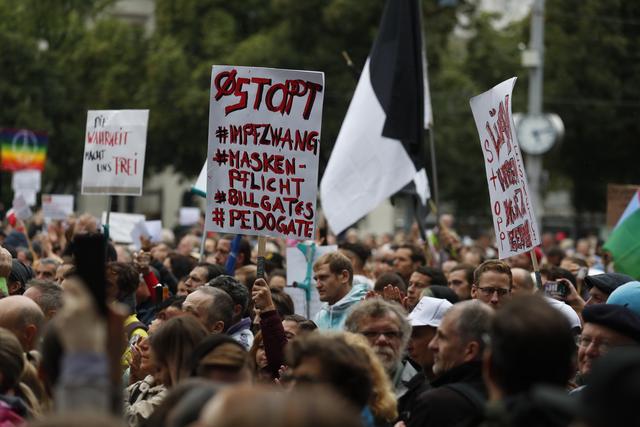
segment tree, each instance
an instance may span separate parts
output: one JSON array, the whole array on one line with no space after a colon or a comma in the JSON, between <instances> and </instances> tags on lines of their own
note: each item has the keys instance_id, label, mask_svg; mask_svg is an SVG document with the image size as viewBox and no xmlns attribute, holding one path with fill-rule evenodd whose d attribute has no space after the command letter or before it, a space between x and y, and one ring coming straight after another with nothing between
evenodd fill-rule
<instances>
[{"instance_id":1,"label":"tree","mask_svg":"<svg viewBox=\"0 0 640 427\"><path fill-rule=\"evenodd\" d=\"M102 0L0 0L0 12L3 17L0 27L0 64L2 71L0 82L0 97L3 101L3 108L0 112L0 126L46 130L49 135L48 161L44 172L43 191L74 191L81 175L86 111L90 109L139 107L136 93L145 77L142 71L147 48L142 29L108 17L104 12L111 2ZM7 192L2 195L6 203L11 195ZM4 174L3 188L7 183L8 174Z\"/></svg>"},{"instance_id":2,"label":"tree","mask_svg":"<svg viewBox=\"0 0 640 427\"><path fill-rule=\"evenodd\" d=\"M573 184L573 199L576 209L581 212L601 212L605 210L606 186L607 182L640 184L640 170L636 164L640 154L640 145L637 140L640 130L638 115L640 108L640 87L634 83L640 70L638 55L640 48L640 5L636 2L593 0L547 1L545 43L546 49L544 111L556 112L563 119L566 130L564 141L550 153L546 168L565 174Z\"/></svg>"}]
</instances>

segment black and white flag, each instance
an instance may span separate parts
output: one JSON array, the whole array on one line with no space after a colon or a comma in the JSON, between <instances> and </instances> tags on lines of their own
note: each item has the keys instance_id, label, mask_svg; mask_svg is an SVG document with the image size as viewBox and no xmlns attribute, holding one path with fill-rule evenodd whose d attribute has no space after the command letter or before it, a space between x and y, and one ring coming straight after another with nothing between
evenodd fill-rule
<instances>
[{"instance_id":1,"label":"black and white flag","mask_svg":"<svg viewBox=\"0 0 640 427\"><path fill-rule=\"evenodd\" d=\"M429 128L432 122L432 115L422 38L418 0L388 0L384 10L379 31L363 70L322 179L320 189L323 210L333 233L340 233L413 180L417 193L425 205L430 195L429 185L425 169L425 146L423 142L423 129Z\"/></svg>"}]
</instances>

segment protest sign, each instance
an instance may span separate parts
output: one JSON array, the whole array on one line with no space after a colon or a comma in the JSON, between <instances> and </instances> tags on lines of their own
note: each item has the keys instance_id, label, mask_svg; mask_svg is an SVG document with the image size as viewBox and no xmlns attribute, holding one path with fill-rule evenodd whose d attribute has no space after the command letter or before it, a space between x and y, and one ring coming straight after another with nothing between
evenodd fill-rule
<instances>
[{"instance_id":1,"label":"protest sign","mask_svg":"<svg viewBox=\"0 0 640 427\"><path fill-rule=\"evenodd\" d=\"M13 198L12 208L15 215L17 219L24 220L28 219L32 216L32 212L27 202L22 194L18 194Z\"/></svg>"},{"instance_id":2,"label":"protest sign","mask_svg":"<svg viewBox=\"0 0 640 427\"><path fill-rule=\"evenodd\" d=\"M142 244L141 237L147 238L153 243L159 243L161 240L162 225L160 220L148 221L142 221L142 220L135 224L131 232L132 243L135 247L136 250L141 250Z\"/></svg>"},{"instance_id":3,"label":"protest sign","mask_svg":"<svg viewBox=\"0 0 640 427\"><path fill-rule=\"evenodd\" d=\"M83 162L82 185L82 194L129 195L141 195L143 179L147 129L149 110L89 110L87 116L87 121Z\"/></svg>"},{"instance_id":4,"label":"protest sign","mask_svg":"<svg viewBox=\"0 0 640 427\"><path fill-rule=\"evenodd\" d=\"M25 129L15 129L5 128L0 130L0 170L15 171L26 169L34 169L43 171L46 160L46 156L48 141L47 132L33 131Z\"/></svg>"},{"instance_id":5,"label":"protest sign","mask_svg":"<svg viewBox=\"0 0 640 427\"><path fill-rule=\"evenodd\" d=\"M214 66L212 70L209 126L206 229L212 231L269 236L283 236L302 240L314 238L318 165L324 83L324 74L319 72L285 70L249 67Z\"/></svg>"},{"instance_id":6,"label":"protest sign","mask_svg":"<svg viewBox=\"0 0 640 427\"><path fill-rule=\"evenodd\" d=\"M145 221L145 226L149 234L152 243L160 243L162 240L162 221L160 220Z\"/></svg>"},{"instance_id":7,"label":"protest sign","mask_svg":"<svg viewBox=\"0 0 640 427\"><path fill-rule=\"evenodd\" d=\"M322 303L319 298L313 278L312 267L319 257L327 253L337 251L337 245L330 245L328 246L316 246L313 252L313 256L308 259L299 247L289 247L286 249L287 273L285 292L289 294L294 302L295 313L313 319L321 307ZM305 290L297 285L306 283L310 283L311 287L310 301L307 302Z\"/></svg>"},{"instance_id":8,"label":"protest sign","mask_svg":"<svg viewBox=\"0 0 640 427\"><path fill-rule=\"evenodd\" d=\"M195 207L181 207L179 211L179 225L184 226L188 226L196 224L200 219L201 212L199 208Z\"/></svg>"},{"instance_id":9,"label":"protest sign","mask_svg":"<svg viewBox=\"0 0 640 427\"><path fill-rule=\"evenodd\" d=\"M68 195L50 194L52 195L42 194L42 209L44 218L54 220L63 220L67 218L67 216L73 213L74 199L74 195Z\"/></svg>"},{"instance_id":10,"label":"protest sign","mask_svg":"<svg viewBox=\"0 0 640 427\"><path fill-rule=\"evenodd\" d=\"M41 189L41 171L34 169L26 169L24 170L20 170L13 172L12 177L12 188L15 192L19 192L24 190L28 191L39 192Z\"/></svg>"},{"instance_id":11,"label":"protest sign","mask_svg":"<svg viewBox=\"0 0 640 427\"><path fill-rule=\"evenodd\" d=\"M516 78L512 78L501 83L490 90L471 99L470 103L480 139L484 159L497 245L500 259L502 259L528 251L539 245L539 231L530 200L526 175L512 117L511 105L512 93Z\"/></svg>"},{"instance_id":12,"label":"protest sign","mask_svg":"<svg viewBox=\"0 0 640 427\"><path fill-rule=\"evenodd\" d=\"M109 216L109 236L114 242L119 243L131 244L133 241L131 234L136 224L141 221L145 221L145 216L140 214L134 214L111 212ZM103 211L101 220L102 224L106 224L107 213Z\"/></svg>"},{"instance_id":13,"label":"protest sign","mask_svg":"<svg viewBox=\"0 0 640 427\"><path fill-rule=\"evenodd\" d=\"M33 190L19 190L14 193L14 197L18 196L22 196L27 204L29 205L27 206L35 206L37 203L37 192Z\"/></svg>"}]
</instances>

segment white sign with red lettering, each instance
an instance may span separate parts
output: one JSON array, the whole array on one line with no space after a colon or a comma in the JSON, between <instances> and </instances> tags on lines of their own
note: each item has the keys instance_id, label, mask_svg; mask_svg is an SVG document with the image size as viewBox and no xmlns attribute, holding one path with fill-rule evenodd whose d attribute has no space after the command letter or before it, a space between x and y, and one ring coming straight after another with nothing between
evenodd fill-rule
<instances>
[{"instance_id":1,"label":"white sign with red lettering","mask_svg":"<svg viewBox=\"0 0 640 427\"><path fill-rule=\"evenodd\" d=\"M142 193L147 130L149 110L89 110L87 116L82 179L82 194L95 194L140 196Z\"/></svg>"},{"instance_id":2,"label":"white sign with red lettering","mask_svg":"<svg viewBox=\"0 0 640 427\"><path fill-rule=\"evenodd\" d=\"M231 66L212 66L207 167L207 201L206 228L211 231L284 237L301 240L314 239L319 150L325 74L318 72Z\"/></svg>"},{"instance_id":3,"label":"white sign with red lettering","mask_svg":"<svg viewBox=\"0 0 640 427\"><path fill-rule=\"evenodd\" d=\"M500 260L531 250L540 243L539 231L530 199L527 179L512 117L511 105L512 93L516 78L512 78L499 84L488 91L471 99L470 104L477 128L485 161L485 166L497 245Z\"/></svg>"}]
</instances>

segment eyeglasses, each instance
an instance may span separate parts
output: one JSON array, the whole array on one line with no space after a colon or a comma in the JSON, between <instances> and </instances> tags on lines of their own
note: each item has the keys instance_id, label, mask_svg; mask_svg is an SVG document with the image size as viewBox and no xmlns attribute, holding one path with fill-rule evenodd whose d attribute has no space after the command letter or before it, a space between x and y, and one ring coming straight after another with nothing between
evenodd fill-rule
<instances>
[{"instance_id":1,"label":"eyeglasses","mask_svg":"<svg viewBox=\"0 0 640 427\"><path fill-rule=\"evenodd\" d=\"M510 293L510 289L501 288L493 287L480 287L476 286L476 288L486 296L493 296L494 293L497 293L499 297L502 297Z\"/></svg>"},{"instance_id":2,"label":"eyeglasses","mask_svg":"<svg viewBox=\"0 0 640 427\"><path fill-rule=\"evenodd\" d=\"M577 336L576 342L578 346L584 349L588 348L591 344L595 345L599 353L605 353L613 346L609 342L605 341L599 341L593 338L586 336Z\"/></svg>"},{"instance_id":3,"label":"eyeglasses","mask_svg":"<svg viewBox=\"0 0 640 427\"><path fill-rule=\"evenodd\" d=\"M365 331L360 334L364 335L367 339L373 340L377 339L380 335L383 335L388 340L401 338L402 334L401 332L397 331Z\"/></svg>"}]
</instances>

